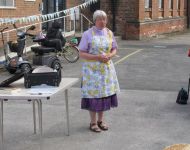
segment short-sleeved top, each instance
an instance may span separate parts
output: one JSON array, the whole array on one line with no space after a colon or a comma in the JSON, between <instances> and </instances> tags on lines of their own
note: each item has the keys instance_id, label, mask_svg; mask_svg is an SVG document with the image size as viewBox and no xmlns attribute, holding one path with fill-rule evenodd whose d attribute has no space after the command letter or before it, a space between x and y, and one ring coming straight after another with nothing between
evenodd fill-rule
<instances>
[{"instance_id":1,"label":"short-sleeved top","mask_svg":"<svg viewBox=\"0 0 190 150\"><path fill-rule=\"evenodd\" d=\"M96 28L98 27L93 26L93 27L84 32L81 39L79 46L79 50L83 52L87 52L87 54L92 47L92 36L93 38L92 32L94 31L96 36L107 36L108 34L108 30L107 28L101 29ZM111 32L113 40L112 38L112 46L111 50L116 49L118 48L117 43L114 36L113 37L113 33Z\"/></svg>"}]
</instances>

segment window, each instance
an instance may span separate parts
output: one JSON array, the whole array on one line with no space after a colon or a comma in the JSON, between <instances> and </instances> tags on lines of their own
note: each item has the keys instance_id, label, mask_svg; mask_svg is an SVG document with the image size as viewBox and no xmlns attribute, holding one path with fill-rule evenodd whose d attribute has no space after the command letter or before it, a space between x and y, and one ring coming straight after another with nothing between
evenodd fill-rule
<instances>
[{"instance_id":1,"label":"window","mask_svg":"<svg viewBox=\"0 0 190 150\"><path fill-rule=\"evenodd\" d=\"M152 6L152 0L145 0L145 8L151 8Z\"/></svg>"},{"instance_id":2,"label":"window","mask_svg":"<svg viewBox=\"0 0 190 150\"><path fill-rule=\"evenodd\" d=\"M164 6L164 0L158 0L159 7L161 10Z\"/></svg>"},{"instance_id":3,"label":"window","mask_svg":"<svg viewBox=\"0 0 190 150\"><path fill-rule=\"evenodd\" d=\"M184 9L187 9L187 3L188 5L187 1L188 0L184 0Z\"/></svg>"},{"instance_id":4,"label":"window","mask_svg":"<svg viewBox=\"0 0 190 150\"><path fill-rule=\"evenodd\" d=\"M177 0L177 9L180 9L180 0Z\"/></svg>"},{"instance_id":5,"label":"window","mask_svg":"<svg viewBox=\"0 0 190 150\"><path fill-rule=\"evenodd\" d=\"M169 9L173 9L173 0L169 0Z\"/></svg>"},{"instance_id":6,"label":"window","mask_svg":"<svg viewBox=\"0 0 190 150\"><path fill-rule=\"evenodd\" d=\"M0 7L6 7L4 8L9 7L14 7L14 0L0 0Z\"/></svg>"}]
</instances>

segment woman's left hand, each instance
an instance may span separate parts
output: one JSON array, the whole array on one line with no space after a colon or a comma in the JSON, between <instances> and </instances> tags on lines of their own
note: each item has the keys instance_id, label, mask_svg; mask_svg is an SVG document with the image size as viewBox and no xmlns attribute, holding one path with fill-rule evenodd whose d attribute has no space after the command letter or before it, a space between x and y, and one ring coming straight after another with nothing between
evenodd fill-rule
<instances>
[{"instance_id":1,"label":"woman's left hand","mask_svg":"<svg viewBox=\"0 0 190 150\"><path fill-rule=\"evenodd\" d=\"M109 60L114 56L116 55L116 49L113 49L111 52L106 54L107 58L109 58Z\"/></svg>"},{"instance_id":2,"label":"woman's left hand","mask_svg":"<svg viewBox=\"0 0 190 150\"><path fill-rule=\"evenodd\" d=\"M109 54L106 54L107 58L110 60L112 56L111 53L107 53Z\"/></svg>"},{"instance_id":3,"label":"woman's left hand","mask_svg":"<svg viewBox=\"0 0 190 150\"><path fill-rule=\"evenodd\" d=\"M104 63L106 63L111 59L106 55L108 54L101 54L100 57L100 61Z\"/></svg>"}]
</instances>

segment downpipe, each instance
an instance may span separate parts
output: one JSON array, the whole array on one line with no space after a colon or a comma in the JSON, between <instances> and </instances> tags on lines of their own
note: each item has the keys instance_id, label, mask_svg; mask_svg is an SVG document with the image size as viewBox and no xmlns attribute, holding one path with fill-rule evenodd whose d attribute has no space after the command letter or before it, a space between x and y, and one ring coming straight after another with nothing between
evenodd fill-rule
<instances>
[{"instance_id":1,"label":"downpipe","mask_svg":"<svg viewBox=\"0 0 190 150\"><path fill-rule=\"evenodd\" d=\"M187 28L190 28L190 1L188 0L187 1Z\"/></svg>"}]
</instances>

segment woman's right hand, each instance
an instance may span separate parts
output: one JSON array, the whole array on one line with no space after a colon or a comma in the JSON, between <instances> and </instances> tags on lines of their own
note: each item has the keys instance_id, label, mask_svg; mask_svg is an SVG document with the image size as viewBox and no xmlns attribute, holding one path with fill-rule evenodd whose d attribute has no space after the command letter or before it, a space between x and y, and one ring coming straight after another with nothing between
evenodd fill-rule
<instances>
[{"instance_id":1,"label":"woman's right hand","mask_svg":"<svg viewBox=\"0 0 190 150\"><path fill-rule=\"evenodd\" d=\"M106 55L102 54L100 55L99 55L98 59L100 62L107 63L110 59L111 58Z\"/></svg>"}]
</instances>

